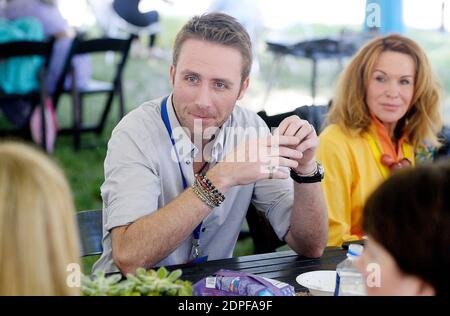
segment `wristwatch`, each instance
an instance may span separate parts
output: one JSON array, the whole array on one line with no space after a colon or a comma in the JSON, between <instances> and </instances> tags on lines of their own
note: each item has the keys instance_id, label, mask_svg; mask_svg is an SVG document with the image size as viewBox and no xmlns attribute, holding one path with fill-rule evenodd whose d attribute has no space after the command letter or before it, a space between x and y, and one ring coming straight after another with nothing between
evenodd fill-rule
<instances>
[{"instance_id":1,"label":"wristwatch","mask_svg":"<svg viewBox=\"0 0 450 316\"><path fill-rule=\"evenodd\" d=\"M292 169L291 168L290 174L291 178L298 183L312 183L321 182L321 181L324 177L324 169L321 163L317 161L316 160L317 167L315 173L311 175L307 176L303 176L298 174Z\"/></svg>"}]
</instances>

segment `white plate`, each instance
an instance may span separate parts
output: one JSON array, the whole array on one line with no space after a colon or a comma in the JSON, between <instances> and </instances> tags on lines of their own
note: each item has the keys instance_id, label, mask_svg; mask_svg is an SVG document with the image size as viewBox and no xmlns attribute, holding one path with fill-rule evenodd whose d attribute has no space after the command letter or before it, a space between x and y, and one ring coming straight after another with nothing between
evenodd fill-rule
<instances>
[{"instance_id":1,"label":"white plate","mask_svg":"<svg viewBox=\"0 0 450 316\"><path fill-rule=\"evenodd\" d=\"M336 278L336 272L331 270L322 270L318 271L315 271L304 273L296 277L296 281L301 285L309 289L310 293L315 296L333 296L334 294Z\"/></svg>"}]
</instances>

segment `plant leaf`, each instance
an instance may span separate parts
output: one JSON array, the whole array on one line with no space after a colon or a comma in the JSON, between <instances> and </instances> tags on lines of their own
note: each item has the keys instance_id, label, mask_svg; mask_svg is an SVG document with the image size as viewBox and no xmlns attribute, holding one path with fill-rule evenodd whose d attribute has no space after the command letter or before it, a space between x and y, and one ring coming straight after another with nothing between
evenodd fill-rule
<instances>
[{"instance_id":1,"label":"plant leaf","mask_svg":"<svg viewBox=\"0 0 450 316\"><path fill-rule=\"evenodd\" d=\"M168 273L167 269L164 267L160 267L157 272L157 276L159 279L163 279L167 277Z\"/></svg>"},{"instance_id":2,"label":"plant leaf","mask_svg":"<svg viewBox=\"0 0 450 316\"><path fill-rule=\"evenodd\" d=\"M172 271L167 278L170 282L174 282L179 278L180 278L182 274L182 270L181 269L177 269L177 270Z\"/></svg>"}]
</instances>

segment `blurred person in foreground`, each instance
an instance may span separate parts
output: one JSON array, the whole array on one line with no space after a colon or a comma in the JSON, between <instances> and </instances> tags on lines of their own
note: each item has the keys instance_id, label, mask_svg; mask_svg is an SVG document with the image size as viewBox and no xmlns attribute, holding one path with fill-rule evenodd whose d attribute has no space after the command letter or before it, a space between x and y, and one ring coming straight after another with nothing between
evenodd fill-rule
<instances>
[{"instance_id":1,"label":"blurred person in foreground","mask_svg":"<svg viewBox=\"0 0 450 316\"><path fill-rule=\"evenodd\" d=\"M436 148L441 145L437 135L442 127L440 108L440 92L425 52L412 40L399 35L390 35L377 38L365 45L353 58L340 77L336 95L327 118L329 125L321 134L317 155L327 171L327 175L322 183L328 207L329 229L328 246L338 246L347 241L361 239L363 235L362 228L362 208L366 200L379 184L399 168L412 167L422 161L431 161Z\"/></svg>"},{"instance_id":2,"label":"blurred person in foreground","mask_svg":"<svg viewBox=\"0 0 450 316\"><path fill-rule=\"evenodd\" d=\"M70 188L64 175L60 168L41 152L26 145L12 142L0 142L0 295L80 295L79 287L69 287L67 281L69 274L67 270L69 264L79 264L80 253L75 218L75 212Z\"/></svg>"},{"instance_id":3,"label":"blurred person in foreground","mask_svg":"<svg viewBox=\"0 0 450 316\"><path fill-rule=\"evenodd\" d=\"M406 295L410 296L423 295L431 295L448 296L450 292L450 247L450 197L449 193L450 183L450 161L444 161L436 164L427 166L423 165L413 169L403 170L392 176L377 189L369 198L364 208L363 228L368 237L365 243L365 250L358 264L359 270L365 274L368 281L367 291L368 295Z\"/></svg>"}]
</instances>

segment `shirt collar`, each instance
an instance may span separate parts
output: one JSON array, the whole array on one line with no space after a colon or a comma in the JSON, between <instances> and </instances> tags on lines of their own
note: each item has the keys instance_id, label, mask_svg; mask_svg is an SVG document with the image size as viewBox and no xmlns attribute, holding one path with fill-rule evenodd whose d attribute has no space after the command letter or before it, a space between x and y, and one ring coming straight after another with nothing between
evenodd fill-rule
<instances>
[{"instance_id":1,"label":"shirt collar","mask_svg":"<svg viewBox=\"0 0 450 316\"><path fill-rule=\"evenodd\" d=\"M211 147L211 152L209 153L210 157L208 157L210 162L215 162L219 161L223 159L225 145L229 128L231 125L232 115L231 115L218 130L215 135L212 146Z\"/></svg>"},{"instance_id":2,"label":"shirt collar","mask_svg":"<svg viewBox=\"0 0 450 316\"><path fill-rule=\"evenodd\" d=\"M184 159L189 158L193 159L196 157L200 150L191 140L190 133L187 128L182 127L176 115L172 101L172 94L170 94L167 99L167 110L169 119L172 129L172 133L179 158ZM223 158L225 142L228 128L231 124L232 118L232 113L218 130L215 135L212 146L208 145L211 149L210 153L205 153L211 157L207 157L210 163L214 161L217 162Z\"/></svg>"},{"instance_id":3,"label":"shirt collar","mask_svg":"<svg viewBox=\"0 0 450 316\"><path fill-rule=\"evenodd\" d=\"M173 106L172 99L172 94L170 94L167 99L167 111L169 119L170 124L172 128L172 136L175 141L175 145L177 150L178 156L181 159L191 158L193 159L197 154L199 150L192 142L190 137L190 133L186 127L182 127L177 117Z\"/></svg>"}]
</instances>

